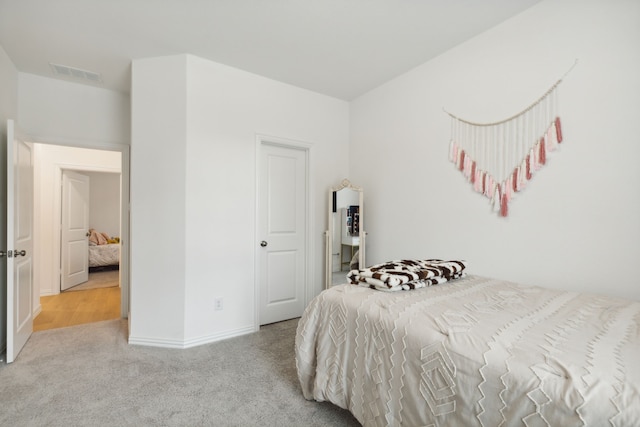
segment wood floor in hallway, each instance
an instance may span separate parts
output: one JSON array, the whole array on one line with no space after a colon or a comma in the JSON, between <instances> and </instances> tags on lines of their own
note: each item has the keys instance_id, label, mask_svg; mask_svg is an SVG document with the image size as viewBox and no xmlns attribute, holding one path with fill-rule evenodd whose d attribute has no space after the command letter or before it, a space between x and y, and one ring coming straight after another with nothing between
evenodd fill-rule
<instances>
[{"instance_id":1,"label":"wood floor in hallway","mask_svg":"<svg viewBox=\"0 0 640 427\"><path fill-rule=\"evenodd\" d=\"M114 287L94 289L72 292L65 292L52 296L40 297L42 310L34 320L33 331L39 331L53 329L100 321L116 319L120 317L120 287Z\"/></svg>"}]
</instances>

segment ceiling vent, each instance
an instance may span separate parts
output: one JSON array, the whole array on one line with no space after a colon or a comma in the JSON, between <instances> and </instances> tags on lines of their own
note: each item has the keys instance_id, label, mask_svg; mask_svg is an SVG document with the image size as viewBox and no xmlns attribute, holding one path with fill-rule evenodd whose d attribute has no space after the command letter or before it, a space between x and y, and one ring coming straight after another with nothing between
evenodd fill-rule
<instances>
[{"instance_id":1,"label":"ceiling vent","mask_svg":"<svg viewBox=\"0 0 640 427\"><path fill-rule=\"evenodd\" d=\"M102 83L102 78L100 74L95 72L90 71L68 66L54 63L50 63L51 68L54 74L58 76L68 77L76 79L83 80L93 83Z\"/></svg>"}]
</instances>

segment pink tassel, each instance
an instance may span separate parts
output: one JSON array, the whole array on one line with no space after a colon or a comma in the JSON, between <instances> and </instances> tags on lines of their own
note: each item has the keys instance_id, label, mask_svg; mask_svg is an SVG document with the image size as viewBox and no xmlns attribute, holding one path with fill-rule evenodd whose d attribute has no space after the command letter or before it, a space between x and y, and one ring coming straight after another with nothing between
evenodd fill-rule
<instances>
[{"instance_id":1,"label":"pink tassel","mask_svg":"<svg viewBox=\"0 0 640 427\"><path fill-rule=\"evenodd\" d=\"M479 177L481 181L480 190L483 195L486 195L487 193L487 172L485 171L480 171L480 173Z\"/></svg>"},{"instance_id":2,"label":"pink tassel","mask_svg":"<svg viewBox=\"0 0 640 427\"><path fill-rule=\"evenodd\" d=\"M531 154L527 155L525 162L526 162L526 178L527 180L531 180L532 179L531 166Z\"/></svg>"},{"instance_id":3,"label":"pink tassel","mask_svg":"<svg viewBox=\"0 0 640 427\"><path fill-rule=\"evenodd\" d=\"M561 125L560 118L558 117L556 117L555 122L556 134L558 143L560 143L563 141Z\"/></svg>"},{"instance_id":4,"label":"pink tassel","mask_svg":"<svg viewBox=\"0 0 640 427\"><path fill-rule=\"evenodd\" d=\"M449 158L451 162L454 162L455 161L457 152L457 145L453 139L450 141Z\"/></svg>"},{"instance_id":5,"label":"pink tassel","mask_svg":"<svg viewBox=\"0 0 640 427\"><path fill-rule=\"evenodd\" d=\"M540 145L539 149L540 151L539 158L541 166L546 164L546 153L545 142L544 138L541 138L540 141Z\"/></svg>"},{"instance_id":6,"label":"pink tassel","mask_svg":"<svg viewBox=\"0 0 640 427\"><path fill-rule=\"evenodd\" d=\"M476 181L476 163L474 160L471 165L471 173L470 180L471 178L471 183L475 183Z\"/></svg>"},{"instance_id":7,"label":"pink tassel","mask_svg":"<svg viewBox=\"0 0 640 427\"><path fill-rule=\"evenodd\" d=\"M507 204L509 201L507 195L505 183L500 184L496 184L495 198L500 208L500 216L507 216Z\"/></svg>"},{"instance_id":8,"label":"pink tassel","mask_svg":"<svg viewBox=\"0 0 640 427\"><path fill-rule=\"evenodd\" d=\"M482 193L483 195L487 195L487 176L485 172L483 171L481 172L482 182Z\"/></svg>"},{"instance_id":9,"label":"pink tassel","mask_svg":"<svg viewBox=\"0 0 640 427\"><path fill-rule=\"evenodd\" d=\"M519 185L518 187L519 181L518 176L519 172L519 168L516 168L513 173L512 176L512 187L514 192L520 191L519 190Z\"/></svg>"},{"instance_id":10,"label":"pink tassel","mask_svg":"<svg viewBox=\"0 0 640 427\"><path fill-rule=\"evenodd\" d=\"M507 195L506 193L502 195L500 202L500 215L503 217L507 217L508 213L508 205L507 207L508 201Z\"/></svg>"},{"instance_id":11,"label":"pink tassel","mask_svg":"<svg viewBox=\"0 0 640 427\"><path fill-rule=\"evenodd\" d=\"M490 176L488 179L488 196L489 198L493 198L495 193L494 181L492 177Z\"/></svg>"},{"instance_id":12,"label":"pink tassel","mask_svg":"<svg viewBox=\"0 0 640 427\"><path fill-rule=\"evenodd\" d=\"M474 170L474 174L472 176L472 180L474 191L479 192L480 190L479 185L480 187L479 170L478 171L477 168L472 167L472 169L476 169ZM475 167L475 162L474 165Z\"/></svg>"},{"instance_id":13,"label":"pink tassel","mask_svg":"<svg viewBox=\"0 0 640 427\"><path fill-rule=\"evenodd\" d=\"M459 152L459 148L458 148L457 144L454 143L452 160L451 161L455 164L457 165Z\"/></svg>"},{"instance_id":14,"label":"pink tassel","mask_svg":"<svg viewBox=\"0 0 640 427\"><path fill-rule=\"evenodd\" d=\"M465 154L464 150L461 150L460 153L459 166L459 170L462 171L464 170L465 158Z\"/></svg>"},{"instance_id":15,"label":"pink tassel","mask_svg":"<svg viewBox=\"0 0 640 427\"><path fill-rule=\"evenodd\" d=\"M510 201L512 197L512 193L511 176L503 183L503 196L506 195L508 201Z\"/></svg>"}]
</instances>

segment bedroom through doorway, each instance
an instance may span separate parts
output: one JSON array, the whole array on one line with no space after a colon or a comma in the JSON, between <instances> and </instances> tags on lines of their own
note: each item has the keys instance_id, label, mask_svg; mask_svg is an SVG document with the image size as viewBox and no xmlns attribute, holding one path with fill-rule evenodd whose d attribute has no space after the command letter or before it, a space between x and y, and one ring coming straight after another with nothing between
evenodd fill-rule
<instances>
[{"instance_id":1,"label":"bedroom through doorway","mask_svg":"<svg viewBox=\"0 0 640 427\"><path fill-rule=\"evenodd\" d=\"M34 175L34 222L36 233L38 260L34 265L34 277L40 286L36 289L34 307L39 307L39 311L34 320L34 331L52 329L119 318L123 317L121 256L122 216L122 182L123 157L121 152L80 148L47 144L35 144Z\"/></svg>"}]
</instances>

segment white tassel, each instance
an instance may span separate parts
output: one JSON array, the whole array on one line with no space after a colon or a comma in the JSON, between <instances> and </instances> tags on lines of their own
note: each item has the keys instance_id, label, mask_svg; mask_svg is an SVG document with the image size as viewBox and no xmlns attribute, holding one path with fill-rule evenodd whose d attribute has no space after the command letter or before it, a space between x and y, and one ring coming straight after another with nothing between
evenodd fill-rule
<instances>
[{"instance_id":1,"label":"white tassel","mask_svg":"<svg viewBox=\"0 0 640 427\"><path fill-rule=\"evenodd\" d=\"M552 123L547 130L546 135L546 144L547 152L550 152L555 150L557 146L557 142L554 136L555 134L555 128L553 124Z\"/></svg>"},{"instance_id":2,"label":"white tassel","mask_svg":"<svg viewBox=\"0 0 640 427\"><path fill-rule=\"evenodd\" d=\"M527 169L527 164L526 160L527 159L523 160L520 166L519 181L519 187L520 189L524 189L526 185L527 181L526 171Z\"/></svg>"},{"instance_id":3,"label":"white tassel","mask_svg":"<svg viewBox=\"0 0 640 427\"><path fill-rule=\"evenodd\" d=\"M455 162L456 157L457 153L457 145L456 143L452 138L450 142L449 153L449 159L451 162Z\"/></svg>"}]
</instances>

